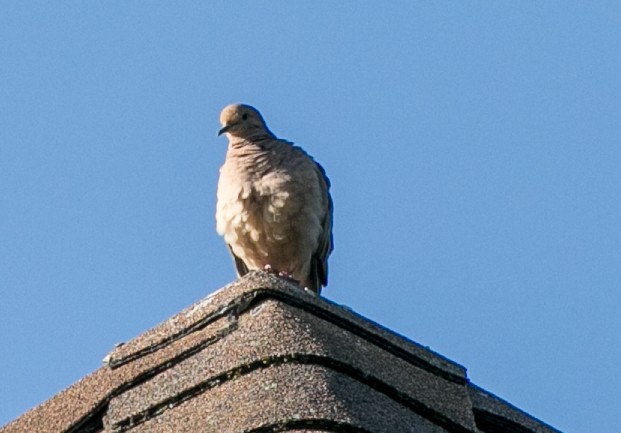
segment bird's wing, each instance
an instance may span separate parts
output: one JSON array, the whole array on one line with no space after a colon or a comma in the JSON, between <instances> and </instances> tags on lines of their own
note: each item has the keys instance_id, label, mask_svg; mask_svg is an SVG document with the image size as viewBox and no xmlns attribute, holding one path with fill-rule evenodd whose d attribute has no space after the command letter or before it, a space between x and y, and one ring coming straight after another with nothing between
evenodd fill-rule
<instances>
[{"instance_id":1,"label":"bird's wing","mask_svg":"<svg viewBox=\"0 0 621 433\"><path fill-rule=\"evenodd\" d=\"M249 271L248 267L246 265L243 260L234 254L232 248L230 244L227 244L227 245L232 256L234 260L235 265L238 276L239 277L246 275Z\"/></svg>"},{"instance_id":2,"label":"bird's wing","mask_svg":"<svg viewBox=\"0 0 621 433\"><path fill-rule=\"evenodd\" d=\"M319 242L317 249L313 255L311 261L311 279L315 284L314 290L319 294L322 286L326 286L328 281L328 257L333 249L333 237L332 233L333 215L333 203L329 192L330 184L329 180L323 167L318 162L316 165L319 175L323 197L323 201L326 207L323 221L322 222L322 231L320 235Z\"/></svg>"}]
</instances>

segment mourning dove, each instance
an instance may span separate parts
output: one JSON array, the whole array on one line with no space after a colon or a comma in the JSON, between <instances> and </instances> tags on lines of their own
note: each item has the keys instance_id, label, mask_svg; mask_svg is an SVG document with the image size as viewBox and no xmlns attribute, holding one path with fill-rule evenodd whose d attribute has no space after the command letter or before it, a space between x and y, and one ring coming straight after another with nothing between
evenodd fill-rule
<instances>
[{"instance_id":1,"label":"mourning dove","mask_svg":"<svg viewBox=\"0 0 621 433\"><path fill-rule=\"evenodd\" d=\"M262 116L255 108L242 104L232 104L224 108L220 116L221 128L218 135L225 133L229 141L225 161L220 171L217 193L217 209L216 214L217 232L223 236L233 256L238 276L243 276L251 270L267 270L297 282L302 286L319 294L322 287L327 285L328 264L327 259L333 248L332 235L332 223L333 207L329 189L330 184L322 167L302 149L285 140L279 139L268 129Z\"/></svg>"}]
</instances>

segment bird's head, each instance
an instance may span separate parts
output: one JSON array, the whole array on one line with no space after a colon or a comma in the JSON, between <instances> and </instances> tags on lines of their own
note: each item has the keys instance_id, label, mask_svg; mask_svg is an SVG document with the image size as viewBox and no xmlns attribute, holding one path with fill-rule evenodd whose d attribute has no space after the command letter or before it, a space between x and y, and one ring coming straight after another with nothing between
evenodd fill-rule
<instances>
[{"instance_id":1,"label":"bird's head","mask_svg":"<svg viewBox=\"0 0 621 433\"><path fill-rule=\"evenodd\" d=\"M254 107L243 104L231 104L224 108L220 115L220 122L222 126L217 135L225 133L235 137L244 138L248 138L262 135L266 133L272 135L268 129L260 113Z\"/></svg>"}]
</instances>

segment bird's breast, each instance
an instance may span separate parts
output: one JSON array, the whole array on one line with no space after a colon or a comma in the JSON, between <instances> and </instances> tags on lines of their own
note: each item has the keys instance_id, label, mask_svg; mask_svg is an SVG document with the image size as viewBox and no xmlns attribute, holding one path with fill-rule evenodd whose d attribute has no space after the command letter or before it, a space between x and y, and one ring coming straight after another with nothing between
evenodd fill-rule
<instances>
[{"instance_id":1,"label":"bird's breast","mask_svg":"<svg viewBox=\"0 0 621 433\"><path fill-rule=\"evenodd\" d=\"M218 189L217 224L218 232L223 235L229 244L237 243L252 244L247 247L262 249L261 254L268 254L269 250L283 244L308 243L303 237L310 229L321 224L319 216L312 215L313 199L317 194L313 194L308 182L301 182L290 172L275 169L259 175L248 170L240 174L232 176L226 170L222 171Z\"/></svg>"}]
</instances>

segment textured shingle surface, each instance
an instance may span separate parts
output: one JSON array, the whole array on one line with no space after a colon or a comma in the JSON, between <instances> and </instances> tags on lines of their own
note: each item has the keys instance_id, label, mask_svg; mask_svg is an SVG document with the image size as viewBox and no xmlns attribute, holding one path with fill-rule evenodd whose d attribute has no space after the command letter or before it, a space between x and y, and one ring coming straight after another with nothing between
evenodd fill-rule
<instances>
[{"instance_id":1,"label":"textured shingle surface","mask_svg":"<svg viewBox=\"0 0 621 433\"><path fill-rule=\"evenodd\" d=\"M555 430L481 389L469 384L463 367L350 311L262 272L255 272L220 290L110 353L103 367L1 429L0 433L75 432L257 432L287 431L304 432L480 432L547 433Z\"/></svg>"}]
</instances>

